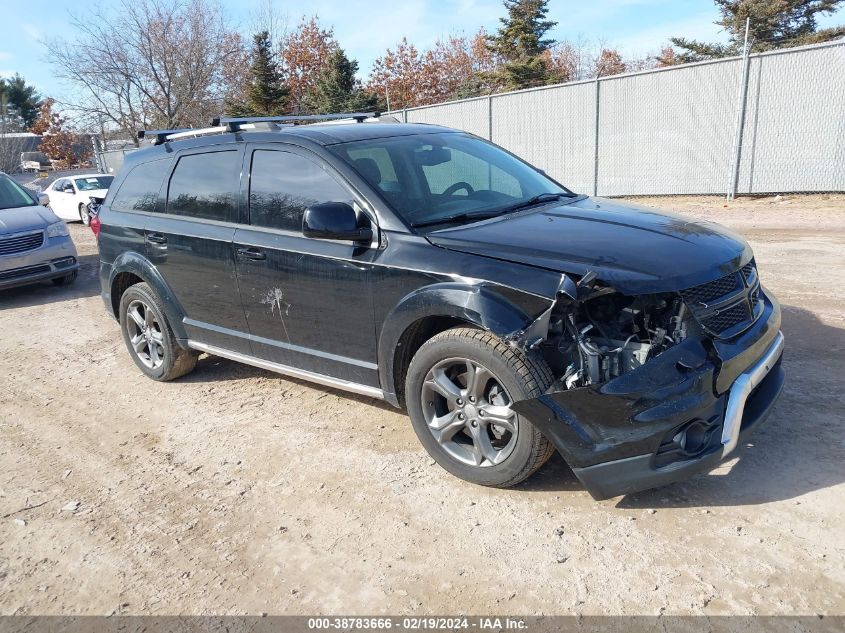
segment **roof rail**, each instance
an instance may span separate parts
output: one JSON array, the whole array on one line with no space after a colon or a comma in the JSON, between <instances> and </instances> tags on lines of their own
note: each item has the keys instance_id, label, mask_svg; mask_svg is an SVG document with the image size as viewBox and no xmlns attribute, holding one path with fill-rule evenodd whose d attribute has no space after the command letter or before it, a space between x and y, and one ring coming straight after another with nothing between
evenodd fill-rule
<instances>
[{"instance_id":1,"label":"roof rail","mask_svg":"<svg viewBox=\"0 0 845 633\"><path fill-rule=\"evenodd\" d=\"M224 125L228 127L230 131L235 131L237 127L243 124L256 123L276 123L306 121L325 121L345 119L353 119L359 123L369 118L378 118L380 113L376 111L372 112L362 112L342 113L315 115L290 115L259 117L217 117L211 120L211 125L214 127Z\"/></svg>"},{"instance_id":2,"label":"roof rail","mask_svg":"<svg viewBox=\"0 0 845 633\"><path fill-rule=\"evenodd\" d=\"M342 113L319 115L292 115L261 117L214 117L211 122L211 127L198 129L186 128L159 130L141 130L137 132L138 139L153 138L153 145L159 145L168 141L213 134L239 131L245 127L254 126L264 123L268 124L287 123L292 125L296 122L315 121L338 121L352 119L360 123L369 118L379 118L380 112L366 112Z\"/></svg>"},{"instance_id":3,"label":"roof rail","mask_svg":"<svg viewBox=\"0 0 845 633\"><path fill-rule=\"evenodd\" d=\"M140 140L151 137L154 137L154 144L160 144L164 142L169 135L191 131L191 128L178 128L180 129L157 130L139 130L136 137Z\"/></svg>"}]
</instances>

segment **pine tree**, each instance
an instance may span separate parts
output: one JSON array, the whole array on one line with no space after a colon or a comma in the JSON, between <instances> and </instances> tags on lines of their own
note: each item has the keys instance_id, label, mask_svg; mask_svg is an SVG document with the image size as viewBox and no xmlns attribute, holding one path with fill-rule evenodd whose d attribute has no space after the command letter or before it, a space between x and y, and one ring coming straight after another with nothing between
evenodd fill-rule
<instances>
[{"instance_id":1,"label":"pine tree","mask_svg":"<svg viewBox=\"0 0 845 633\"><path fill-rule=\"evenodd\" d=\"M28 85L20 74L16 74L8 79L0 78L0 96L10 112L12 111L22 119L23 125L27 127L33 124L38 116L40 107L42 102L34 86Z\"/></svg>"},{"instance_id":2,"label":"pine tree","mask_svg":"<svg viewBox=\"0 0 845 633\"><path fill-rule=\"evenodd\" d=\"M361 112L375 109L377 100L376 95L363 89L356 77L358 66L357 61L348 59L343 49L338 47L328 57L326 67L320 75L313 90L308 93L305 99L305 107L314 113Z\"/></svg>"},{"instance_id":3,"label":"pine tree","mask_svg":"<svg viewBox=\"0 0 845 633\"><path fill-rule=\"evenodd\" d=\"M844 4L844 0L714 0L721 14L721 19L715 23L729 32L729 42L725 44L700 42L679 37L671 38L672 44L679 49L673 60L676 64L730 56L740 54L744 40L746 19L750 17L749 41L756 52L828 41L845 36L845 26L841 26L819 30L817 26L817 15L833 13Z\"/></svg>"},{"instance_id":4,"label":"pine tree","mask_svg":"<svg viewBox=\"0 0 845 633\"><path fill-rule=\"evenodd\" d=\"M288 98L289 92L283 82L281 73L278 67L269 32L264 31L254 36L254 41L250 71L252 76L250 85L243 100L229 101L226 105L227 114L237 116L269 116L280 115L288 110Z\"/></svg>"},{"instance_id":5,"label":"pine tree","mask_svg":"<svg viewBox=\"0 0 845 633\"><path fill-rule=\"evenodd\" d=\"M540 85L548 83L551 78L544 54L555 42L551 39L544 39L545 34L557 23L547 19L548 7L548 0L503 0L508 13L507 18L500 18L501 26L495 35L488 37L488 47L495 56L502 61L502 67L494 72L494 77L502 88L511 90Z\"/></svg>"}]
</instances>

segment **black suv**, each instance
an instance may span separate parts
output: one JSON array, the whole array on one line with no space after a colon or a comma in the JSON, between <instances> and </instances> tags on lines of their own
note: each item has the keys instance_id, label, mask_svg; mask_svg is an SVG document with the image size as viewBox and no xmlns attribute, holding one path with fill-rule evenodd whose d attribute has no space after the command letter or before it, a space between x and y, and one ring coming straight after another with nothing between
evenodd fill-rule
<instances>
[{"instance_id":1,"label":"black suv","mask_svg":"<svg viewBox=\"0 0 845 633\"><path fill-rule=\"evenodd\" d=\"M779 305L760 285L751 249L741 237L720 227L574 193L510 153L471 134L436 126L359 119L298 125L284 118L225 120L206 130L156 133L153 145L128 156L97 217L102 295L109 312L117 318L133 361L150 378L169 381L191 371L203 352L388 401L407 410L419 441L442 467L461 478L484 485L511 486L533 474L557 449L594 498L605 498L667 483L713 467L769 412L783 385Z\"/></svg>"}]
</instances>

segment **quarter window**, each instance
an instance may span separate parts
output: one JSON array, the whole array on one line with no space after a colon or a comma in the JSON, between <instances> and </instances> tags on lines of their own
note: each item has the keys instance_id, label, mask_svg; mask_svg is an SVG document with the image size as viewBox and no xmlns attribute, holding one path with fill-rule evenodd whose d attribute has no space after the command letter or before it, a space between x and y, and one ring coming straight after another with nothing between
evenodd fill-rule
<instances>
[{"instance_id":1,"label":"quarter window","mask_svg":"<svg viewBox=\"0 0 845 633\"><path fill-rule=\"evenodd\" d=\"M238 189L240 169L237 150L185 155L179 159L170 180L167 199L167 213L220 221L237 222L238 216L236 193Z\"/></svg>"},{"instance_id":2,"label":"quarter window","mask_svg":"<svg viewBox=\"0 0 845 633\"><path fill-rule=\"evenodd\" d=\"M143 163L136 166L129 172L116 194L110 206L114 210L128 212L136 211L145 212L154 212L161 188L168 171L170 160L164 159Z\"/></svg>"},{"instance_id":3,"label":"quarter window","mask_svg":"<svg viewBox=\"0 0 845 633\"><path fill-rule=\"evenodd\" d=\"M304 212L308 206L325 202L351 202L352 198L346 188L314 161L297 154L275 150L257 150L253 152L250 184L250 225L301 232Z\"/></svg>"}]
</instances>

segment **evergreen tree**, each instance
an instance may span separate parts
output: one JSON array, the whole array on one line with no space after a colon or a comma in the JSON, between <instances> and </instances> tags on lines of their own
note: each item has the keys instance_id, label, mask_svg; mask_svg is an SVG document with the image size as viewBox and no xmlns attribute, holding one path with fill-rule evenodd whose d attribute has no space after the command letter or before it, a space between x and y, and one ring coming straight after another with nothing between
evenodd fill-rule
<instances>
[{"instance_id":1,"label":"evergreen tree","mask_svg":"<svg viewBox=\"0 0 845 633\"><path fill-rule=\"evenodd\" d=\"M25 127L31 126L38 117L40 107L42 102L34 86L28 85L24 79L18 73L14 77L7 79L0 78L0 100L5 103L9 113L13 112L22 120Z\"/></svg>"},{"instance_id":2,"label":"evergreen tree","mask_svg":"<svg viewBox=\"0 0 845 633\"><path fill-rule=\"evenodd\" d=\"M721 14L721 19L715 23L724 28L729 34L728 44L704 43L679 37L671 38L672 44L679 49L673 60L676 64L730 56L740 54L744 40L746 19L750 17L749 41L756 52L827 41L845 36L845 26L841 26L819 30L817 26L817 15L833 13L844 4L844 0L714 0Z\"/></svg>"},{"instance_id":3,"label":"evergreen tree","mask_svg":"<svg viewBox=\"0 0 845 633\"><path fill-rule=\"evenodd\" d=\"M265 31L254 35L254 41L250 71L252 76L250 85L246 92L245 99L227 102L226 107L227 114L237 116L271 116L280 115L287 111L289 90L285 86L275 57L269 32Z\"/></svg>"},{"instance_id":4,"label":"evergreen tree","mask_svg":"<svg viewBox=\"0 0 845 633\"><path fill-rule=\"evenodd\" d=\"M308 110L318 114L344 112L362 112L376 109L377 99L376 95L363 89L356 77L358 66L357 61L348 59L343 49L337 47L328 57L326 67L321 73L314 88L307 95L305 99L305 106Z\"/></svg>"},{"instance_id":5,"label":"evergreen tree","mask_svg":"<svg viewBox=\"0 0 845 633\"><path fill-rule=\"evenodd\" d=\"M547 62L543 54L555 43L553 39L544 39L545 34L557 23L547 19L548 7L548 0L503 0L509 16L499 19L502 25L495 35L488 37L488 47L495 57L501 60L502 66L492 74L497 83L506 90L512 90L546 84L551 79Z\"/></svg>"}]
</instances>

